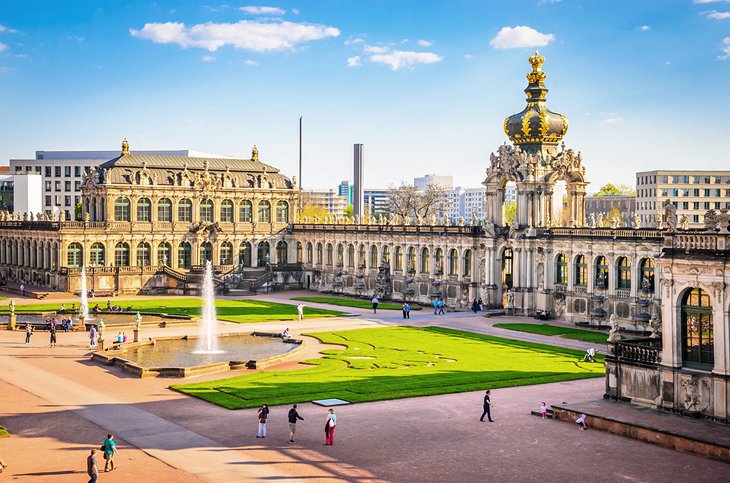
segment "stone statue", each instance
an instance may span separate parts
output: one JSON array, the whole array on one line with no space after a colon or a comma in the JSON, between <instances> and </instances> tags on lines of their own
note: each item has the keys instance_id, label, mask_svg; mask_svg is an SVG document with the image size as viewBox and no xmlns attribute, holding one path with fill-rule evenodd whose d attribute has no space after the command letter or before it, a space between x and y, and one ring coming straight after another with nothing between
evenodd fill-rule
<instances>
[{"instance_id":1,"label":"stone statue","mask_svg":"<svg viewBox=\"0 0 730 483\"><path fill-rule=\"evenodd\" d=\"M472 210L471 217L471 226L477 226L478 222L476 213L473 211Z\"/></svg>"},{"instance_id":2,"label":"stone statue","mask_svg":"<svg viewBox=\"0 0 730 483\"><path fill-rule=\"evenodd\" d=\"M510 288L507 293L507 308L510 309L514 309L514 293Z\"/></svg>"},{"instance_id":3,"label":"stone statue","mask_svg":"<svg viewBox=\"0 0 730 483\"><path fill-rule=\"evenodd\" d=\"M29 221L34 221L34 216L33 212L30 212L29 215Z\"/></svg>"},{"instance_id":4,"label":"stone statue","mask_svg":"<svg viewBox=\"0 0 730 483\"><path fill-rule=\"evenodd\" d=\"M639 214L635 214L633 218L633 220L634 228L638 229L641 228L641 218Z\"/></svg>"},{"instance_id":5,"label":"stone statue","mask_svg":"<svg viewBox=\"0 0 730 483\"><path fill-rule=\"evenodd\" d=\"M422 226L424 221L423 217L421 215L417 215L416 219L416 223L418 226Z\"/></svg>"},{"instance_id":6,"label":"stone statue","mask_svg":"<svg viewBox=\"0 0 730 483\"><path fill-rule=\"evenodd\" d=\"M28 221L28 214L27 212L23 212L22 221Z\"/></svg>"},{"instance_id":7,"label":"stone statue","mask_svg":"<svg viewBox=\"0 0 730 483\"><path fill-rule=\"evenodd\" d=\"M104 322L102 318L100 318L98 325L98 330L99 338L102 339L105 327L105 326Z\"/></svg>"},{"instance_id":8,"label":"stone statue","mask_svg":"<svg viewBox=\"0 0 730 483\"><path fill-rule=\"evenodd\" d=\"M679 222L682 230L688 230L689 228L689 219L687 215L683 214L680 218Z\"/></svg>"},{"instance_id":9,"label":"stone statue","mask_svg":"<svg viewBox=\"0 0 730 483\"><path fill-rule=\"evenodd\" d=\"M596 226L596 217L594 213L591 213L590 217L589 218L589 224L590 228L595 228Z\"/></svg>"},{"instance_id":10,"label":"stone statue","mask_svg":"<svg viewBox=\"0 0 730 483\"><path fill-rule=\"evenodd\" d=\"M91 213L88 212L84 213L84 222L86 222L86 223L90 222L90 214Z\"/></svg>"},{"instance_id":11,"label":"stone statue","mask_svg":"<svg viewBox=\"0 0 730 483\"><path fill-rule=\"evenodd\" d=\"M139 311L138 311L134 317L135 323L135 331L139 331L141 328L142 317Z\"/></svg>"},{"instance_id":12,"label":"stone statue","mask_svg":"<svg viewBox=\"0 0 730 483\"><path fill-rule=\"evenodd\" d=\"M610 221L610 226L612 229L616 229L618 228L620 223L620 219L617 217L612 217Z\"/></svg>"},{"instance_id":13,"label":"stone statue","mask_svg":"<svg viewBox=\"0 0 730 483\"><path fill-rule=\"evenodd\" d=\"M677 209L671 201L668 198L663 205L664 211L665 225L667 230L672 232L676 231L677 223Z\"/></svg>"},{"instance_id":14,"label":"stone statue","mask_svg":"<svg viewBox=\"0 0 730 483\"><path fill-rule=\"evenodd\" d=\"M9 303L9 307L10 315L14 315L15 313L15 304L14 300L11 299Z\"/></svg>"},{"instance_id":15,"label":"stone statue","mask_svg":"<svg viewBox=\"0 0 730 483\"><path fill-rule=\"evenodd\" d=\"M163 253L162 258L162 262L163 266L168 266L168 258L167 253Z\"/></svg>"},{"instance_id":16,"label":"stone statue","mask_svg":"<svg viewBox=\"0 0 730 483\"><path fill-rule=\"evenodd\" d=\"M436 226L437 224L437 218L435 214L432 214L431 217L431 226Z\"/></svg>"},{"instance_id":17,"label":"stone statue","mask_svg":"<svg viewBox=\"0 0 730 483\"><path fill-rule=\"evenodd\" d=\"M617 342L621 340L619 333L619 324L617 319L616 314L611 314L609 321L609 325L610 329L608 337L608 342Z\"/></svg>"},{"instance_id":18,"label":"stone statue","mask_svg":"<svg viewBox=\"0 0 730 483\"><path fill-rule=\"evenodd\" d=\"M292 176L291 181L292 186L295 190L296 189L298 188L297 183L297 178L296 176Z\"/></svg>"},{"instance_id":19,"label":"stone statue","mask_svg":"<svg viewBox=\"0 0 730 483\"><path fill-rule=\"evenodd\" d=\"M661 338L661 332L662 326L661 317L659 313L655 313L650 320L649 325L652 331L650 337L651 338Z\"/></svg>"},{"instance_id":20,"label":"stone statue","mask_svg":"<svg viewBox=\"0 0 730 483\"><path fill-rule=\"evenodd\" d=\"M360 223L360 215L358 214L357 213L354 217L354 224L359 225Z\"/></svg>"},{"instance_id":21,"label":"stone statue","mask_svg":"<svg viewBox=\"0 0 730 483\"><path fill-rule=\"evenodd\" d=\"M604 226L603 213L601 212L599 212L596 220L596 224L598 227L602 227Z\"/></svg>"},{"instance_id":22,"label":"stone statue","mask_svg":"<svg viewBox=\"0 0 730 483\"><path fill-rule=\"evenodd\" d=\"M663 224L663 216L661 212L662 211L657 211L656 216L656 227L657 229L661 229Z\"/></svg>"},{"instance_id":23,"label":"stone statue","mask_svg":"<svg viewBox=\"0 0 730 483\"><path fill-rule=\"evenodd\" d=\"M458 226L464 227L464 217L462 216L461 215L458 219Z\"/></svg>"},{"instance_id":24,"label":"stone statue","mask_svg":"<svg viewBox=\"0 0 730 483\"><path fill-rule=\"evenodd\" d=\"M510 225L508 238L515 238L517 233L519 230L519 225L516 220L513 220L512 224Z\"/></svg>"},{"instance_id":25,"label":"stone statue","mask_svg":"<svg viewBox=\"0 0 730 483\"><path fill-rule=\"evenodd\" d=\"M64 222L66 220L65 211L63 210L62 209L59 213L59 220L60 222Z\"/></svg>"},{"instance_id":26,"label":"stone statue","mask_svg":"<svg viewBox=\"0 0 730 483\"><path fill-rule=\"evenodd\" d=\"M537 276L538 288L543 290L544 286L544 264L542 263L538 263L537 266Z\"/></svg>"},{"instance_id":27,"label":"stone statue","mask_svg":"<svg viewBox=\"0 0 730 483\"><path fill-rule=\"evenodd\" d=\"M445 213L442 220L444 226L448 226L450 225L450 221L448 216Z\"/></svg>"}]
</instances>

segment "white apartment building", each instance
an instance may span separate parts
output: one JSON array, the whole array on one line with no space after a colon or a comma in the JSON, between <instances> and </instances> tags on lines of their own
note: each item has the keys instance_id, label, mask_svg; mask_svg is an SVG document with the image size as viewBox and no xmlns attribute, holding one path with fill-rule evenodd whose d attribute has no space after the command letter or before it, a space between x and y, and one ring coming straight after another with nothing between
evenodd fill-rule
<instances>
[{"instance_id":1,"label":"white apartment building","mask_svg":"<svg viewBox=\"0 0 730 483\"><path fill-rule=\"evenodd\" d=\"M447 175L426 174L422 177L414 178L414 185L418 190L422 190L426 189L429 185L437 185L449 190L453 188L453 176Z\"/></svg>"},{"instance_id":2,"label":"white apartment building","mask_svg":"<svg viewBox=\"0 0 730 483\"><path fill-rule=\"evenodd\" d=\"M337 215L343 215L346 207L350 204L347 197L339 195L337 190L329 189L312 189L303 191L303 204L312 206L321 207L330 214Z\"/></svg>"},{"instance_id":3,"label":"white apartment building","mask_svg":"<svg viewBox=\"0 0 730 483\"><path fill-rule=\"evenodd\" d=\"M643 226L655 226L657 221L657 214L664 211L662 205L668 198L677 209L678 221L686 214L690 228L699 228L704 227L703 218L705 213L711 209L719 210L724 209L730 209L730 171L680 170L656 170L636 173L636 213L640 216Z\"/></svg>"},{"instance_id":4,"label":"white apartment building","mask_svg":"<svg viewBox=\"0 0 730 483\"><path fill-rule=\"evenodd\" d=\"M42 191L37 195L41 197L41 205L46 213L55 215L64 209L66 219L73 220L74 208L81 200L81 186L84 174L89 173L92 169L105 162L119 156L120 150L113 151L36 151L35 159L13 159L9 161L11 174L23 174L36 173L42 175ZM188 150L153 150L149 151L133 151L138 154L151 154L171 156L204 157L213 158L227 158L229 157Z\"/></svg>"},{"instance_id":5,"label":"white apartment building","mask_svg":"<svg viewBox=\"0 0 730 483\"><path fill-rule=\"evenodd\" d=\"M366 212L371 213L369 214L383 213L387 212L388 206L388 189L364 189L364 205Z\"/></svg>"}]
</instances>

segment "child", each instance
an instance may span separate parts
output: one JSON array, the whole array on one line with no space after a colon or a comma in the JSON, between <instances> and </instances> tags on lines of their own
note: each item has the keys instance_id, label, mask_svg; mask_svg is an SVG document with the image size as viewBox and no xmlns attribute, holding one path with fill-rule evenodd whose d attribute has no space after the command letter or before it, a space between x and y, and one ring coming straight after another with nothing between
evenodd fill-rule
<instances>
[{"instance_id":1,"label":"child","mask_svg":"<svg viewBox=\"0 0 730 483\"><path fill-rule=\"evenodd\" d=\"M542 419L547 419L547 407L545 402L542 402L542 404L540 408L540 412L542 417Z\"/></svg>"},{"instance_id":2,"label":"child","mask_svg":"<svg viewBox=\"0 0 730 483\"><path fill-rule=\"evenodd\" d=\"M576 420L576 424L578 425L580 430L586 430L587 428L585 422L586 415L585 414L581 414L581 416Z\"/></svg>"}]
</instances>

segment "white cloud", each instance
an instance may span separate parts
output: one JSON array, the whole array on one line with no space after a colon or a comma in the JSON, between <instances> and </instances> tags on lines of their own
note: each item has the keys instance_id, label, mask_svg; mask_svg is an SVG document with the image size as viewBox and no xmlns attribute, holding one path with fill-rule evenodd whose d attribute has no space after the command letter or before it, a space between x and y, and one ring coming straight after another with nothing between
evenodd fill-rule
<instances>
[{"instance_id":1,"label":"white cloud","mask_svg":"<svg viewBox=\"0 0 730 483\"><path fill-rule=\"evenodd\" d=\"M367 45L363 47L364 52L369 53L377 54L380 53L384 53L389 51L389 47L379 46Z\"/></svg>"},{"instance_id":2,"label":"white cloud","mask_svg":"<svg viewBox=\"0 0 730 483\"><path fill-rule=\"evenodd\" d=\"M256 61L248 59L249 60L244 61L244 64L250 66L256 66L259 64Z\"/></svg>"},{"instance_id":3,"label":"white cloud","mask_svg":"<svg viewBox=\"0 0 730 483\"><path fill-rule=\"evenodd\" d=\"M730 12L722 12L715 10L710 10L712 11L703 12L707 17L708 18L718 20L730 19Z\"/></svg>"},{"instance_id":4,"label":"white cloud","mask_svg":"<svg viewBox=\"0 0 730 483\"><path fill-rule=\"evenodd\" d=\"M290 10L292 14L297 15L299 15L300 11L300 10L296 8L293 8Z\"/></svg>"},{"instance_id":5,"label":"white cloud","mask_svg":"<svg viewBox=\"0 0 730 483\"><path fill-rule=\"evenodd\" d=\"M694 0L694 2L692 3L699 4L708 4L715 3L730 2L730 0Z\"/></svg>"},{"instance_id":6,"label":"white cloud","mask_svg":"<svg viewBox=\"0 0 730 483\"><path fill-rule=\"evenodd\" d=\"M607 113L603 112L600 112L599 115L603 116L606 123L613 124L620 123L624 121L624 119L620 114L612 112Z\"/></svg>"},{"instance_id":7,"label":"white cloud","mask_svg":"<svg viewBox=\"0 0 730 483\"><path fill-rule=\"evenodd\" d=\"M135 37L163 44L176 44L183 48L203 48L213 52L227 44L239 49L257 52L291 50L299 44L315 40L339 36L340 32L338 28L317 24L299 23L284 21L264 22L243 20L236 23L212 23L198 24L188 27L184 24L176 22L156 23L148 23L140 30L130 28L130 34Z\"/></svg>"},{"instance_id":8,"label":"white cloud","mask_svg":"<svg viewBox=\"0 0 730 483\"><path fill-rule=\"evenodd\" d=\"M9 28L3 25L0 25L0 33L11 33L9 34L17 33L17 30Z\"/></svg>"},{"instance_id":9,"label":"white cloud","mask_svg":"<svg viewBox=\"0 0 730 483\"><path fill-rule=\"evenodd\" d=\"M221 4L223 5L213 6L203 5L202 8L206 9L213 12L219 12L225 10L229 8L229 5L225 4Z\"/></svg>"},{"instance_id":10,"label":"white cloud","mask_svg":"<svg viewBox=\"0 0 730 483\"><path fill-rule=\"evenodd\" d=\"M474 57L474 55L470 54L464 54L463 57L465 59L473 59Z\"/></svg>"},{"instance_id":11,"label":"white cloud","mask_svg":"<svg viewBox=\"0 0 730 483\"><path fill-rule=\"evenodd\" d=\"M8 45L0 42L0 52L4 52L8 47Z\"/></svg>"},{"instance_id":12,"label":"white cloud","mask_svg":"<svg viewBox=\"0 0 730 483\"><path fill-rule=\"evenodd\" d=\"M417 45L420 46L424 47L428 47L432 45L432 42L422 39L417 41Z\"/></svg>"},{"instance_id":13,"label":"white cloud","mask_svg":"<svg viewBox=\"0 0 730 483\"><path fill-rule=\"evenodd\" d=\"M642 31L646 31L650 30L650 26L646 25L643 25L638 28Z\"/></svg>"},{"instance_id":14,"label":"white cloud","mask_svg":"<svg viewBox=\"0 0 730 483\"><path fill-rule=\"evenodd\" d=\"M720 60L730 60L730 37L726 37L723 41L724 46L722 50L723 51L723 55L718 56L719 61Z\"/></svg>"},{"instance_id":15,"label":"white cloud","mask_svg":"<svg viewBox=\"0 0 730 483\"><path fill-rule=\"evenodd\" d=\"M443 57L431 52L399 51L389 51L386 53L375 53L368 58L372 62L381 63L389 66L394 71L406 68L412 67L416 64L427 64L441 61Z\"/></svg>"},{"instance_id":16,"label":"white cloud","mask_svg":"<svg viewBox=\"0 0 730 483\"><path fill-rule=\"evenodd\" d=\"M201 56L201 60L205 62L212 62L216 60L216 56L206 55L202 57Z\"/></svg>"},{"instance_id":17,"label":"white cloud","mask_svg":"<svg viewBox=\"0 0 730 483\"><path fill-rule=\"evenodd\" d=\"M364 43L364 39L363 36L350 36L344 41L344 45L354 45Z\"/></svg>"},{"instance_id":18,"label":"white cloud","mask_svg":"<svg viewBox=\"0 0 730 483\"><path fill-rule=\"evenodd\" d=\"M4 74L9 73L14 71L14 69L10 67L4 66L0 66L0 74Z\"/></svg>"},{"instance_id":19,"label":"white cloud","mask_svg":"<svg viewBox=\"0 0 730 483\"><path fill-rule=\"evenodd\" d=\"M490 42L490 45L497 49L519 48L526 47L538 47L547 45L556 38L551 34L545 34L527 26L517 26L515 27L503 27Z\"/></svg>"},{"instance_id":20,"label":"white cloud","mask_svg":"<svg viewBox=\"0 0 730 483\"><path fill-rule=\"evenodd\" d=\"M70 40L73 40L79 42L84 42L85 40L85 38L81 36L76 36L70 35L66 37Z\"/></svg>"},{"instance_id":21,"label":"white cloud","mask_svg":"<svg viewBox=\"0 0 730 483\"><path fill-rule=\"evenodd\" d=\"M284 15L286 12L286 10L277 7L263 6L245 6L240 8L240 10L246 13L253 15Z\"/></svg>"},{"instance_id":22,"label":"white cloud","mask_svg":"<svg viewBox=\"0 0 730 483\"><path fill-rule=\"evenodd\" d=\"M669 60L667 61L666 61L664 65L667 66L671 65L673 63Z\"/></svg>"},{"instance_id":23,"label":"white cloud","mask_svg":"<svg viewBox=\"0 0 730 483\"><path fill-rule=\"evenodd\" d=\"M349 57L347 60L347 67L358 67L362 65L361 62L361 57L359 56L352 56L354 57Z\"/></svg>"}]
</instances>

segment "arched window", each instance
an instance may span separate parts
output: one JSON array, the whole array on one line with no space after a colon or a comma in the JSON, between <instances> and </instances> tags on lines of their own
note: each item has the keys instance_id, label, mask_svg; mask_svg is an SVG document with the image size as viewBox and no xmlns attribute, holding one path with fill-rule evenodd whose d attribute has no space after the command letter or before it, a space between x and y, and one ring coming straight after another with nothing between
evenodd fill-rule
<instances>
[{"instance_id":1,"label":"arched window","mask_svg":"<svg viewBox=\"0 0 730 483\"><path fill-rule=\"evenodd\" d=\"M464 258L464 261L463 276L467 277L471 277L472 265L472 254L471 250L465 250L463 258Z\"/></svg>"},{"instance_id":2,"label":"arched window","mask_svg":"<svg viewBox=\"0 0 730 483\"><path fill-rule=\"evenodd\" d=\"M574 270L575 274L574 281L574 285L583 287L587 286L588 279L587 278L587 266L586 259L584 255L578 255L575 259L575 265Z\"/></svg>"},{"instance_id":3,"label":"arched window","mask_svg":"<svg viewBox=\"0 0 730 483\"><path fill-rule=\"evenodd\" d=\"M191 269L191 246L189 242L181 242L178 247L178 268L187 269Z\"/></svg>"},{"instance_id":4,"label":"arched window","mask_svg":"<svg viewBox=\"0 0 730 483\"><path fill-rule=\"evenodd\" d=\"M158 245L157 254L157 266L171 266L171 248L170 244L166 242L163 242Z\"/></svg>"},{"instance_id":5,"label":"arched window","mask_svg":"<svg viewBox=\"0 0 730 483\"><path fill-rule=\"evenodd\" d=\"M349 268L353 268L355 264L355 249L354 245L350 244L348 247L347 265Z\"/></svg>"},{"instance_id":6,"label":"arched window","mask_svg":"<svg viewBox=\"0 0 730 483\"><path fill-rule=\"evenodd\" d=\"M208 199L203 199L200 203L200 222L213 222L213 214L214 206L212 200Z\"/></svg>"},{"instance_id":7,"label":"arched window","mask_svg":"<svg viewBox=\"0 0 730 483\"><path fill-rule=\"evenodd\" d=\"M276 206L276 221L279 223L288 223L288 203L285 201L279 201Z\"/></svg>"},{"instance_id":8,"label":"arched window","mask_svg":"<svg viewBox=\"0 0 730 483\"><path fill-rule=\"evenodd\" d=\"M341 267L342 266L344 265L344 248L342 244L338 244L337 247L337 265Z\"/></svg>"},{"instance_id":9,"label":"arched window","mask_svg":"<svg viewBox=\"0 0 730 483\"><path fill-rule=\"evenodd\" d=\"M378 259L378 251L377 246L373 245L370 250L370 268L377 268L379 264Z\"/></svg>"},{"instance_id":10,"label":"arched window","mask_svg":"<svg viewBox=\"0 0 730 483\"><path fill-rule=\"evenodd\" d=\"M149 198L144 197L137 200L136 206L137 212L137 221L142 222L147 222L151 221L151 203Z\"/></svg>"},{"instance_id":11,"label":"arched window","mask_svg":"<svg viewBox=\"0 0 730 483\"><path fill-rule=\"evenodd\" d=\"M333 265L333 245L328 243L326 249L327 254L326 255L326 263L329 267Z\"/></svg>"},{"instance_id":12,"label":"arched window","mask_svg":"<svg viewBox=\"0 0 730 483\"><path fill-rule=\"evenodd\" d=\"M212 244L209 242L205 242L200 245L199 254L199 259L201 264L206 264L207 260L212 262L213 256Z\"/></svg>"},{"instance_id":13,"label":"arched window","mask_svg":"<svg viewBox=\"0 0 730 483\"><path fill-rule=\"evenodd\" d=\"M318 265L322 265L323 261L323 248L321 243L318 243L317 246L317 263Z\"/></svg>"},{"instance_id":14,"label":"arched window","mask_svg":"<svg viewBox=\"0 0 730 483\"><path fill-rule=\"evenodd\" d=\"M449 269L448 274L453 276L458 274L458 253L456 249L451 249L449 253Z\"/></svg>"},{"instance_id":15,"label":"arched window","mask_svg":"<svg viewBox=\"0 0 730 483\"><path fill-rule=\"evenodd\" d=\"M382 253L382 257L383 263L384 261L386 265L390 265L390 247L386 245L383 248Z\"/></svg>"},{"instance_id":16,"label":"arched window","mask_svg":"<svg viewBox=\"0 0 730 483\"><path fill-rule=\"evenodd\" d=\"M312 264L313 262L313 246L311 242L307 242L306 255L306 259L308 264Z\"/></svg>"},{"instance_id":17,"label":"arched window","mask_svg":"<svg viewBox=\"0 0 730 483\"><path fill-rule=\"evenodd\" d=\"M641 288L646 288L650 291L654 292L655 267L653 259L649 258L645 258L640 261L640 266Z\"/></svg>"},{"instance_id":18,"label":"arched window","mask_svg":"<svg viewBox=\"0 0 730 483\"><path fill-rule=\"evenodd\" d=\"M416 250L413 246L408 249L406 264L406 269L410 272L415 272L416 270Z\"/></svg>"},{"instance_id":19,"label":"arched window","mask_svg":"<svg viewBox=\"0 0 730 483\"><path fill-rule=\"evenodd\" d=\"M271 219L271 205L269 201L264 200L258 203L258 222L263 223L270 223Z\"/></svg>"},{"instance_id":20,"label":"arched window","mask_svg":"<svg viewBox=\"0 0 730 483\"><path fill-rule=\"evenodd\" d=\"M192 201L186 198L179 201L178 206L178 221L183 222L192 222Z\"/></svg>"},{"instance_id":21,"label":"arched window","mask_svg":"<svg viewBox=\"0 0 730 483\"><path fill-rule=\"evenodd\" d=\"M233 255L232 244L229 242L224 242L220 245L219 252L219 261L220 265L233 265Z\"/></svg>"},{"instance_id":22,"label":"arched window","mask_svg":"<svg viewBox=\"0 0 730 483\"><path fill-rule=\"evenodd\" d=\"M430 272L430 258L429 249L424 247L421 251L421 259L420 272L426 274Z\"/></svg>"},{"instance_id":23,"label":"arched window","mask_svg":"<svg viewBox=\"0 0 730 483\"><path fill-rule=\"evenodd\" d=\"M83 264L83 249L80 243L75 242L68 245L67 251L67 267L81 267Z\"/></svg>"},{"instance_id":24,"label":"arched window","mask_svg":"<svg viewBox=\"0 0 730 483\"><path fill-rule=\"evenodd\" d=\"M265 266L269 264L270 260L270 244L266 241L262 241L258 244L257 257L257 262L258 266Z\"/></svg>"},{"instance_id":25,"label":"arched window","mask_svg":"<svg viewBox=\"0 0 730 483\"><path fill-rule=\"evenodd\" d=\"M252 205L251 201L247 200L242 200L239 205L239 221L241 222L248 223L252 222Z\"/></svg>"},{"instance_id":26,"label":"arched window","mask_svg":"<svg viewBox=\"0 0 730 483\"><path fill-rule=\"evenodd\" d=\"M251 244L248 242L242 242L239 247L239 264L245 267L251 267Z\"/></svg>"},{"instance_id":27,"label":"arched window","mask_svg":"<svg viewBox=\"0 0 730 483\"><path fill-rule=\"evenodd\" d=\"M714 339L712 307L708 294L701 289L695 288L687 291L682 300L681 311L682 333L682 351L683 365L706 369L711 369L714 364Z\"/></svg>"},{"instance_id":28,"label":"arched window","mask_svg":"<svg viewBox=\"0 0 730 483\"><path fill-rule=\"evenodd\" d=\"M398 245L395 249L395 257L394 270L400 271L403 270L403 249L399 246Z\"/></svg>"},{"instance_id":29,"label":"arched window","mask_svg":"<svg viewBox=\"0 0 730 483\"><path fill-rule=\"evenodd\" d=\"M125 197L119 197L115 199L114 206L114 220L121 222L130 222L130 200Z\"/></svg>"},{"instance_id":30,"label":"arched window","mask_svg":"<svg viewBox=\"0 0 730 483\"><path fill-rule=\"evenodd\" d=\"M628 257L620 257L617 261L617 288L624 290L631 290L631 265Z\"/></svg>"},{"instance_id":31,"label":"arched window","mask_svg":"<svg viewBox=\"0 0 730 483\"><path fill-rule=\"evenodd\" d=\"M605 256L600 256L596 258L595 269L595 288L600 288L604 289L608 288L608 264Z\"/></svg>"},{"instance_id":32,"label":"arched window","mask_svg":"<svg viewBox=\"0 0 730 483\"><path fill-rule=\"evenodd\" d=\"M365 268L366 266L366 252L365 245L360 244L358 251L358 268Z\"/></svg>"},{"instance_id":33,"label":"arched window","mask_svg":"<svg viewBox=\"0 0 730 483\"><path fill-rule=\"evenodd\" d=\"M233 203L230 199L226 199L221 202L220 209L220 221L226 223L231 223L234 221L233 216Z\"/></svg>"},{"instance_id":34,"label":"arched window","mask_svg":"<svg viewBox=\"0 0 730 483\"><path fill-rule=\"evenodd\" d=\"M288 244L284 241L279 241L276 246L276 263L281 266L285 265L287 262L287 258Z\"/></svg>"},{"instance_id":35,"label":"arched window","mask_svg":"<svg viewBox=\"0 0 730 483\"><path fill-rule=\"evenodd\" d=\"M296 257L296 263L300 264L303 263L303 246L301 242L297 242Z\"/></svg>"},{"instance_id":36,"label":"arched window","mask_svg":"<svg viewBox=\"0 0 730 483\"><path fill-rule=\"evenodd\" d=\"M172 203L170 199L166 198L163 198L158 201L157 208L157 221L162 222L168 222L172 221Z\"/></svg>"},{"instance_id":37,"label":"arched window","mask_svg":"<svg viewBox=\"0 0 730 483\"><path fill-rule=\"evenodd\" d=\"M105 249L103 243L97 242L92 244L90 248L90 264L93 266L103 266L105 263Z\"/></svg>"},{"instance_id":38,"label":"arched window","mask_svg":"<svg viewBox=\"0 0 730 483\"><path fill-rule=\"evenodd\" d=\"M151 265L151 251L150 244L146 242L141 242L137 245L136 252L136 265L142 267Z\"/></svg>"},{"instance_id":39,"label":"arched window","mask_svg":"<svg viewBox=\"0 0 730 483\"><path fill-rule=\"evenodd\" d=\"M442 274L443 272L443 252L441 248L437 248L434 253L434 265L435 273L438 274Z\"/></svg>"},{"instance_id":40,"label":"arched window","mask_svg":"<svg viewBox=\"0 0 730 483\"><path fill-rule=\"evenodd\" d=\"M564 254L561 253L557 255L556 259L555 284L567 284L568 280L568 267L566 257Z\"/></svg>"},{"instance_id":41,"label":"arched window","mask_svg":"<svg viewBox=\"0 0 730 483\"><path fill-rule=\"evenodd\" d=\"M119 242L115 247L115 266L125 266L125 267L130 265L130 250L129 245L125 242Z\"/></svg>"}]
</instances>

